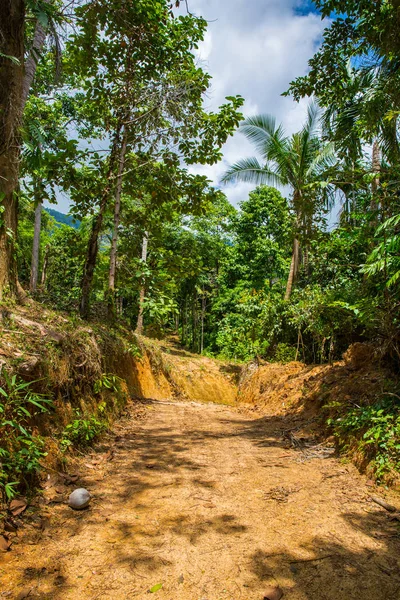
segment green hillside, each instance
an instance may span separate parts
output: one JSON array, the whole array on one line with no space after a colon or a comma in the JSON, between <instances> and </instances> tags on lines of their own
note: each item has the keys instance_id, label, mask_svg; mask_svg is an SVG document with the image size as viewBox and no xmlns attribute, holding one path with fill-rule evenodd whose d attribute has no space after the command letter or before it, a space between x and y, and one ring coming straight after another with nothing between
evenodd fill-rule
<instances>
[{"instance_id":1,"label":"green hillside","mask_svg":"<svg viewBox=\"0 0 400 600\"><path fill-rule=\"evenodd\" d=\"M78 229L80 225L80 221L76 219L72 216L71 215L67 215L56 210L49 208L45 208L46 212L52 216L56 221L56 222L61 224L65 224L75 229Z\"/></svg>"}]
</instances>

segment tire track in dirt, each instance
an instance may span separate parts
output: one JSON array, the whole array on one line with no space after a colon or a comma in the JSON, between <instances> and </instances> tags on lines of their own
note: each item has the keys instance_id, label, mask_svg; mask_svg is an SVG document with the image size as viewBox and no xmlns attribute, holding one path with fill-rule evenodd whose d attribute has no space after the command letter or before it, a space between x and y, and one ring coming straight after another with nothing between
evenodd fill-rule
<instances>
[{"instance_id":1,"label":"tire track in dirt","mask_svg":"<svg viewBox=\"0 0 400 600\"><path fill-rule=\"evenodd\" d=\"M399 557L400 543L398 523L382 510L368 501L370 492L365 480L352 465L344 465L334 458L305 460L300 451L286 447L282 434L286 422L280 417L253 418L242 414L234 409L219 405L148 401L143 419L125 419L115 426L110 445L114 450L114 460L100 462L108 446L98 447L99 461L93 460L90 470L87 457L80 462L81 484L90 490L94 497L89 511L74 512L62 503L46 508L50 526L39 533L35 530L6 554L0 568L0 597L17 597L22 589L43 600L148 599L150 589L159 600L261 600L267 585L281 585L288 600L355 600L398 599L400 595Z\"/></svg>"}]
</instances>

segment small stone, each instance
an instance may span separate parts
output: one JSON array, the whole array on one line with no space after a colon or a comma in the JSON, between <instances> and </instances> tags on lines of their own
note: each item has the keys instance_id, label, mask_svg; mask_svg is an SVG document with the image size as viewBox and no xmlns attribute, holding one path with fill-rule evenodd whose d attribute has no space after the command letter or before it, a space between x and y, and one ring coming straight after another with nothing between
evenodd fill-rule
<instances>
[{"instance_id":1,"label":"small stone","mask_svg":"<svg viewBox=\"0 0 400 600\"><path fill-rule=\"evenodd\" d=\"M267 588L264 594L264 600L280 600L283 596L283 592L279 586L272 586Z\"/></svg>"},{"instance_id":2,"label":"small stone","mask_svg":"<svg viewBox=\"0 0 400 600\"><path fill-rule=\"evenodd\" d=\"M76 510L81 510L87 508L89 505L91 497L90 493L84 488L78 488L70 494L68 503L70 507Z\"/></svg>"}]
</instances>

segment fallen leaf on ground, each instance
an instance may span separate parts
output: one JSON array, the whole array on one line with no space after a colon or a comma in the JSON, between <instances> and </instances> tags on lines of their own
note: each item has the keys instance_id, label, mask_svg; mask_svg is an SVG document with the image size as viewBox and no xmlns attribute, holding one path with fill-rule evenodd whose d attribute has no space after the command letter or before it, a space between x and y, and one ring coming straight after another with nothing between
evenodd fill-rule
<instances>
[{"instance_id":1,"label":"fallen leaf on ground","mask_svg":"<svg viewBox=\"0 0 400 600\"><path fill-rule=\"evenodd\" d=\"M10 549L11 545L11 543L6 535L1 535L0 538L0 551L6 552Z\"/></svg>"},{"instance_id":2,"label":"fallen leaf on ground","mask_svg":"<svg viewBox=\"0 0 400 600\"><path fill-rule=\"evenodd\" d=\"M15 524L11 521L5 520L4 523L4 530L8 532L16 532L18 528L16 524Z\"/></svg>"},{"instance_id":3,"label":"fallen leaf on ground","mask_svg":"<svg viewBox=\"0 0 400 600\"><path fill-rule=\"evenodd\" d=\"M79 475L77 474L71 474L61 473L60 471L59 475L64 479L67 484L74 483L79 479Z\"/></svg>"},{"instance_id":4,"label":"fallen leaf on ground","mask_svg":"<svg viewBox=\"0 0 400 600\"><path fill-rule=\"evenodd\" d=\"M161 583L157 584L151 588L149 590L150 593L155 593L160 590L162 589L163 585L164 584Z\"/></svg>"},{"instance_id":5,"label":"fallen leaf on ground","mask_svg":"<svg viewBox=\"0 0 400 600\"><path fill-rule=\"evenodd\" d=\"M13 499L9 505L9 509L13 516L17 516L23 512L27 507L27 502L25 498L22 498L18 499Z\"/></svg>"}]
</instances>

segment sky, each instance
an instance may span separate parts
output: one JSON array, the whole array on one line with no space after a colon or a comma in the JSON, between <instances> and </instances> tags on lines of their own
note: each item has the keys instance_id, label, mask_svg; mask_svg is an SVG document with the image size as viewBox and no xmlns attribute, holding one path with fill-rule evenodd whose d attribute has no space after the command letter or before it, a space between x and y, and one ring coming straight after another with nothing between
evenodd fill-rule
<instances>
[{"instance_id":1,"label":"sky","mask_svg":"<svg viewBox=\"0 0 400 600\"><path fill-rule=\"evenodd\" d=\"M328 23L322 22L311 2L302 0L187 0L191 12L205 18L209 23L206 37L199 50L199 59L202 66L214 77L204 106L214 110L223 103L226 96L240 94L245 98L244 116L265 113L273 114L278 122L282 122L287 132L292 133L300 129L306 114L307 100L296 103L291 99L281 96L293 79L306 73L309 59L313 56L322 40L322 33ZM226 144L223 149L224 157L220 163L209 167L202 165L193 169L195 173L206 174L217 186L227 166L241 158L254 155L254 149L238 131ZM221 187L235 207L241 201L246 199L250 190L255 187L251 184L240 183Z\"/></svg>"},{"instance_id":2,"label":"sky","mask_svg":"<svg viewBox=\"0 0 400 600\"><path fill-rule=\"evenodd\" d=\"M306 73L308 61L314 54L322 39L322 33L325 25L309 0L188 0L188 7L191 12L206 19L209 23L205 39L198 51L198 60L202 67L212 75L211 87L205 100L205 107L211 110L217 110L227 96L239 94L245 98L244 116L265 113L273 114L278 121L283 123L287 132L292 133L300 129L305 118L307 103L306 99L298 104L291 99L281 96L293 79ZM207 175L214 185L219 186L221 177L228 165L242 158L254 155L254 149L238 131L223 147L223 160L216 165L191 167L192 172ZM246 199L250 190L255 187L250 184L240 183L221 187L234 206ZM69 201L65 195L59 194L57 209L68 213ZM183 2L180 12L186 13L185 1Z\"/></svg>"}]
</instances>

